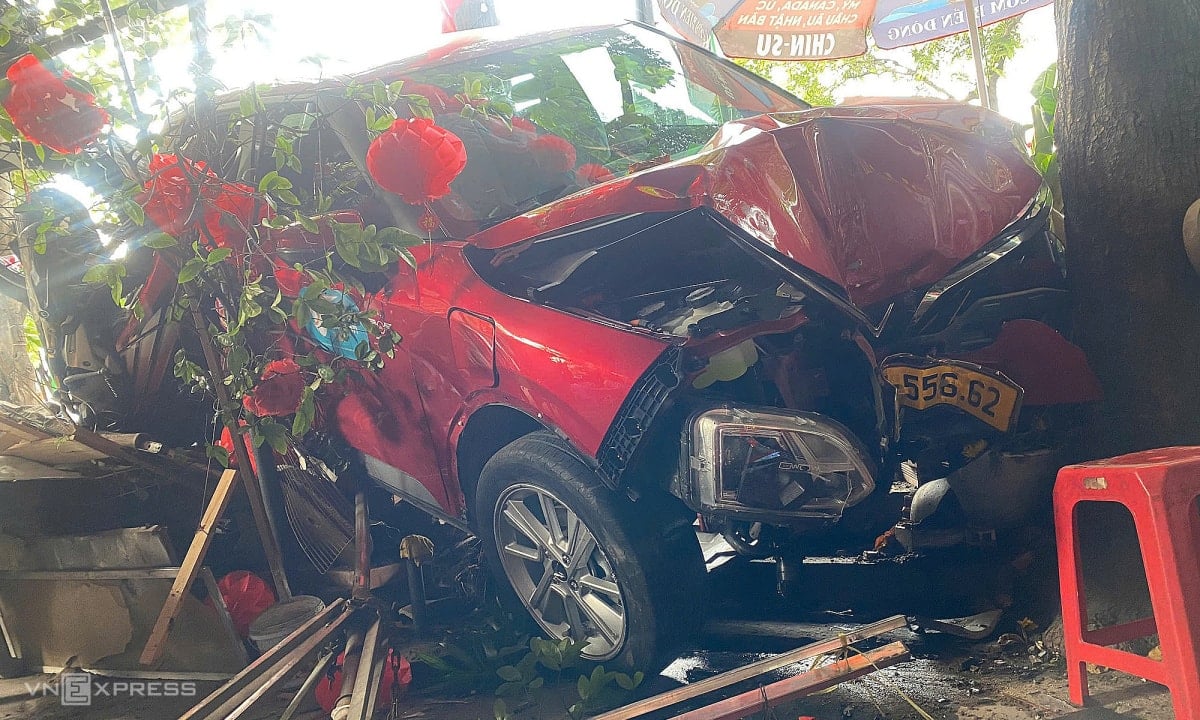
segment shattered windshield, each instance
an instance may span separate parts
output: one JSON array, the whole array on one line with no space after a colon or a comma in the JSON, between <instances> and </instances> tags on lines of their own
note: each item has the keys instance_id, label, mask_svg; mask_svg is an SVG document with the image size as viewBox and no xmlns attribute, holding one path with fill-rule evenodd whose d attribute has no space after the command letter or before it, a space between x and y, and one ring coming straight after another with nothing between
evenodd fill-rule
<instances>
[{"instance_id":1,"label":"shattered windshield","mask_svg":"<svg viewBox=\"0 0 1200 720\"><path fill-rule=\"evenodd\" d=\"M402 92L426 96L437 123L458 134L467 147L467 167L451 186L453 193L434 204L434 210L457 236L492 225L582 189L658 163L695 154L724 122L766 113L803 109L803 105L770 84L696 48L636 26L602 29L407 74ZM505 108L501 114L463 111L463 102L485 108Z\"/></svg>"}]
</instances>

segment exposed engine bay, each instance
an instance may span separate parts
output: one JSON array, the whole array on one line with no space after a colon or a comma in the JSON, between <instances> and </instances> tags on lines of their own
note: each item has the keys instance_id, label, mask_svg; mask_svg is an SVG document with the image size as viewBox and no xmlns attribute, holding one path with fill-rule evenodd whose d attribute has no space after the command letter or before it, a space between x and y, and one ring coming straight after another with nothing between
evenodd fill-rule
<instances>
[{"instance_id":1,"label":"exposed engine bay","mask_svg":"<svg viewBox=\"0 0 1200 720\"><path fill-rule=\"evenodd\" d=\"M778 320L801 312L806 293L783 279L777 269L733 243L729 232L706 213L694 211L676 215L657 213L627 216L565 234L540 239L504 252L477 270L498 287L508 293L576 313L683 338L697 339L757 322Z\"/></svg>"}]
</instances>

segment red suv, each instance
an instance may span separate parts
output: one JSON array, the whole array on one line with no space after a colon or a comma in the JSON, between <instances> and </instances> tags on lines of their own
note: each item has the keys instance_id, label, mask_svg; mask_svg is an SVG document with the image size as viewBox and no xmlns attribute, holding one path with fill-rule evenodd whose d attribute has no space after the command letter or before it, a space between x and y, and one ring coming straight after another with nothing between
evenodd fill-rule
<instances>
[{"instance_id":1,"label":"red suv","mask_svg":"<svg viewBox=\"0 0 1200 720\"><path fill-rule=\"evenodd\" d=\"M587 659L645 666L701 618L705 571L695 531L721 534L736 552L763 557L870 548L881 533L912 552L1029 525L1044 502L1072 406L1095 398L1095 382L1080 352L1063 337L1065 286L1060 244L1050 232L1039 179L1007 121L977 107L940 103L814 108L730 62L644 26L630 24L499 40L471 39L352 78L355 83L404 80L404 92L424 95L437 123L463 139L469 160L446 196L425 207L408 205L374 187L360 170L367 143L362 107L347 98L343 82L279 88L262 99L287 117L317 106L329 121L296 142L295 190L322 188L339 220L417 228L426 211L438 219L429 242L361 300L404 338L382 372L324 408L324 426L377 484L482 539L498 579L549 636L584 639ZM223 176L254 182L270 169L271 138L237 125ZM323 258L330 250L321 237L303 233L277 250L284 263ZM512 109L507 121L463 109L462 78L475 85L472 95Z\"/></svg>"}]
</instances>

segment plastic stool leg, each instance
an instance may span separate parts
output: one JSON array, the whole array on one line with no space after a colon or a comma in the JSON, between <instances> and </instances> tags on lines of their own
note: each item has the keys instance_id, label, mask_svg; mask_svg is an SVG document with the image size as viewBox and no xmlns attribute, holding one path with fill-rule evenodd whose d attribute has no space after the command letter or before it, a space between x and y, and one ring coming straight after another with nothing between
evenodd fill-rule
<instances>
[{"instance_id":1,"label":"plastic stool leg","mask_svg":"<svg viewBox=\"0 0 1200 720\"><path fill-rule=\"evenodd\" d=\"M1088 695L1088 684L1085 661L1077 660L1087 619L1086 601L1082 565L1080 561L1080 545L1077 534L1076 517L1078 498L1060 496L1055 503L1055 519L1058 548L1064 648L1067 659L1067 671L1070 701L1079 706L1085 705Z\"/></svg>"}]
</instances>

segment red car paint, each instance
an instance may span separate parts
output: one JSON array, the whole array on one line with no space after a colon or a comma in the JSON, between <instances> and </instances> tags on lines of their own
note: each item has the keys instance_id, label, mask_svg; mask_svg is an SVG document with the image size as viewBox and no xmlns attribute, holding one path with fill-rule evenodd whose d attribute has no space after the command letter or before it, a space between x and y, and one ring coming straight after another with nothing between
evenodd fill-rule
<instances>
[{"instance_id":1,"label":"red car paint","mask_svg":"<svg viewBox=\"0 0 1200 720\"><path fill-rule=\"evenodd\" d=\"M840 285L860 308L937 280L992 239L1030 204L1040 186L1040 178L1016 144L1009 124L992 113L965 105L924 104L908 106L825 108L728 123L700 154L593 187L480 232L468 240L484 248L500 248L583 221L618 213L680 210L703 205L714 208L752 236L802 266Z\"/></svg>"},{"instance_id":2,"label":"red car paint","mask_svg":"<svg viewBox=\"0 0 1200 720\"><path fill-rule=\"evenodd\" d=\"M465 509L456 478L456 442L471 414L492 403L517 408L566 436L583 453L593 457L631 386L669 344L662 337L601 325L500 293L480 280L462 256L463 243L445 242L413 248L417 269L403 265L390 284L369 303L405 340L380 374L378 384L353 392L340 402L335 413L338 428L353 446L417 478L445 512L457 516ZM418 435L428 437L429 442L402 442Z\"/></svg>"}]
</instances>

